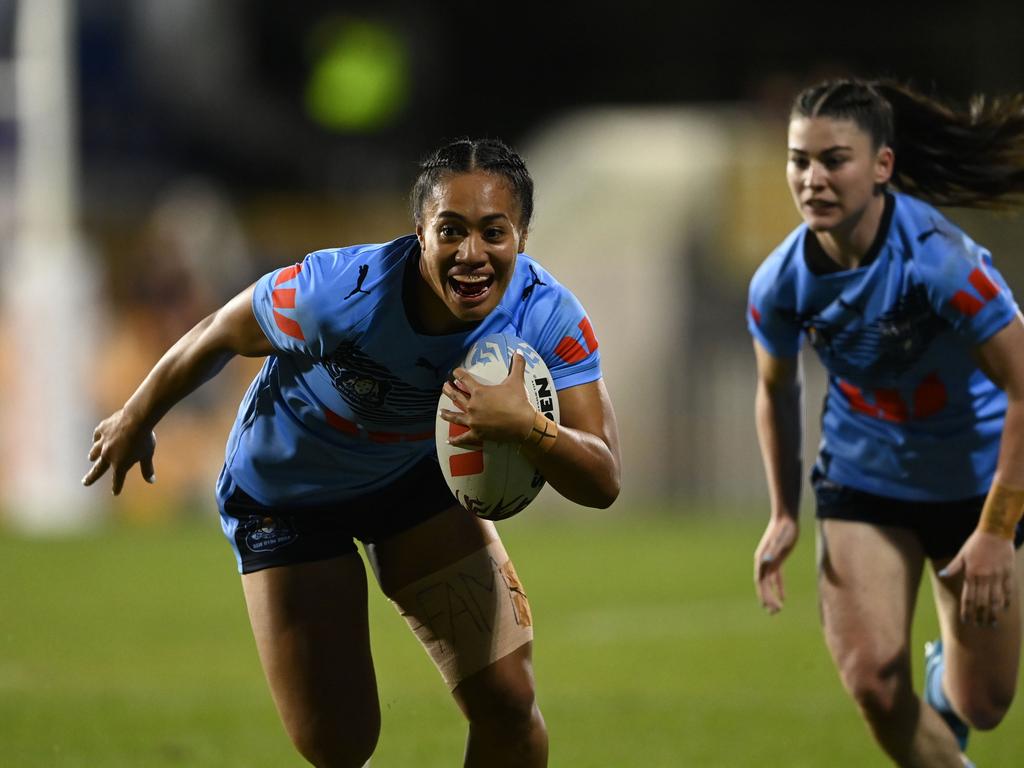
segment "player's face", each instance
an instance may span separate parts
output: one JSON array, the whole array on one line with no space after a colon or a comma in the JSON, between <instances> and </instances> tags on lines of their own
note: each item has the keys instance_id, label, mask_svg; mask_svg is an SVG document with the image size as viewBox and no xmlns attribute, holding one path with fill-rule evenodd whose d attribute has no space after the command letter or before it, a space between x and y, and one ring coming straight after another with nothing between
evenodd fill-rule
<instances>
[{"instance_id":1,"label":"player's face","mask_svg":"<svg viewBox=\"0 0 1024 768\"><path fill-rule=\"evenodd\" d=\"M424 205L417 233L421 248L420 272L427 289L418 291L418 317L430 332L450 332L480 321L498 305L511 279L517 254L525 241L525 232L521 230L519 206L511 188L501 176L481 171L446 176L435 188Z\"/></svg>"},{"instance_id":2,"label":"player's face","mask_svg":"<svg viewBox=\"0 0 1024 768\"><path fill-rule=\"evenodd\" d=\"M879 189L891 178L893 166L893 151L886 146L876 149L869 134L851 120L826 117L796 117L789 124L787 178L797 209L810 229L816 232L838 232L856 225L870 205L880 203Z\"/></svg>"}]
</instances>

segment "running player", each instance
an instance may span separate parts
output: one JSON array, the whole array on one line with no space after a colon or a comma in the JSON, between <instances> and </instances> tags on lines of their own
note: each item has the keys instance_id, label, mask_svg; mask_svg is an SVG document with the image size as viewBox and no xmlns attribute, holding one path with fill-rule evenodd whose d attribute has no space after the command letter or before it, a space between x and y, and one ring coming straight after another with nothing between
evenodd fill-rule
<instances>
[{"instance_id":1,"label":"running player","mask_svg":"<svg viewBox=\"0 0 1024 768\"><path fill-rule=\"evenodd\" d=\"M959 111L897 83L846 80L822 83L798 94L790 116L787 179L803 223L764 261L751 282L748 315L757 361L756 423L769 486L772 516L754 555L755 585L768 612L782 609L782 565L797 540L801 469L801 377L797 350L805 336L829 372L820 450L812 475L819 522L819 588L825 638L842 680L881 747L900 766L961 766L968 725L989 730L1002 720L1014 695L1021 644L1021 610L1013 541L1024 506L1024 325L1010 291L986 252L932 206L980 207L1010 200L1024 190L1024 98L974 101L969 112ZM915 599L925 560L933 566L932 584L941 624L941 642L929 645L924 707L912 688L909 641Z\"/></svg>"},{"instance_id":2,"label":"running player","mask_svg":"<svg viewBox=\"0 0 1024 768\"><path fill-rule=\"evenodd\" d=\"M545 766L548 735L535 699L530 605L493 525L457 506L440 472L434 447L434 418L442 387L461 410L444 415L463 429L455 445L483 439L515 443L562 495L584 505L606 507L618 496L620 463L615 417L601 377L597 337L579 301L539 264L523 253L533 208L533 183L521 158L501 142L461 140L439 149L423 163L411 197L416 233L384 244L322 250L265 276L197 325L167 352L123 408L101 422L95 431L86 486L111 470L115 495L136 461L146 479L154 480L154 426L175 403L219 371L234 354L268 358L241 403L217 488L223 530L234 549L259 655L283 724L300 753L316 766L362 766L379 738L380 712L368 635L366 576L354 539L363 541L376 577L429 652L470 725L464 764L475 766ZM487 387L451 368L475 338L505 330L524 339L544 357L560 395L561 425L549 425L544 440L533 439L538 414L526 399L522 358L517 356L506 382Z\"/></svg>"}]
</instances>

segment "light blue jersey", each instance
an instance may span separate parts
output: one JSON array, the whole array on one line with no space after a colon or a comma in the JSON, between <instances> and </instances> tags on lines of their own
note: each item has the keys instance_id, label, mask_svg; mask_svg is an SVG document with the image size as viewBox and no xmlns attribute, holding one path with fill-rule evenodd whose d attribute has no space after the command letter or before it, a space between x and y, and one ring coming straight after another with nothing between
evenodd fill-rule
<instances>
[{"instance_id":1,"label":"light blue jersey","mask_svg":"<svg viewBox=\"0 0 1024 768\"><path fill-rule=\"evenodd\" d=\"M796 356L803 336L809 340L830 375L823 415L819 468L834 482L874 494L911 501L948 501L986 493L995 469L1007 397L979 370L970 351L1007 325L1018 313L1012 295L988 253L934 208L908 195L889 194L878 238L861 268L830 271L815 237L801 224L766 260L753 277L749 292L748 327L755 338L774 357Z\"/></svg>"},{"instance_id":2,"label":"light blue jersey","mask_svg":"<svg viewBox=\"0 0 1024 768\"><path fill-rule=\"evenodd\" d=\"M435 451L434 424L442 384L472 342L486 334L508 332L525 340L545 359L557 390L591 382L601 378L599 346L589 321L579 301L537 262L524 254L518 255L513 276L500 304L470 331L441 335L421 335L410 325L403 302L403 281L418 278L419 243L412 235L388 243L322 250L310 254L299 264L268 273L256 283L253 300L254 316L278 352L267 359L244 397L228 441L225 468L216 490L221 504L237 486L264 505L342 501L380 489Z\"/></svg>"}]
</instances>

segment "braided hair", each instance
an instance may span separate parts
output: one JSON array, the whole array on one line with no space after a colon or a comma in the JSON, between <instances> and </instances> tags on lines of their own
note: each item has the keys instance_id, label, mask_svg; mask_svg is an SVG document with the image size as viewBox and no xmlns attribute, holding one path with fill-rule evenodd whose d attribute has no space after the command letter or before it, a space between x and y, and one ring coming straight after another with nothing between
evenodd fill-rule
<instances>
[{"instance_id":1,"label":"braided hair","mask_svg":"<svg viewBox=\"0 0 1024 768\"><path fill-rule=\"evenodd\" d=\"M437 184L448 175L466 173L479 170L501 176L508 184L520 208L520 224L524 232L528 229L533 213L533 181L522 158L512 149L498 139L477 139L461 138L437 149L420 163L420 171L410 195L413 219L418 225L421 221L423 209L427 199Z\"/></svg>"},{"instance_id":2,"label":"braided hair","mask_svg":"<svg viewBox=\"0 0 1024 768\"><path fill-rule=\"evenodd\" d=\"M875 149L891 146L896 160L891 182L900 189L935 205L974 208L1008 208L1024 204L1024 93L996 99L976 94L965 109L916 91L909 86L892 80L843 79L823 82L799 93L792 104L791 117L850 119L871 137Z\"/></svg>"}]
</instances>

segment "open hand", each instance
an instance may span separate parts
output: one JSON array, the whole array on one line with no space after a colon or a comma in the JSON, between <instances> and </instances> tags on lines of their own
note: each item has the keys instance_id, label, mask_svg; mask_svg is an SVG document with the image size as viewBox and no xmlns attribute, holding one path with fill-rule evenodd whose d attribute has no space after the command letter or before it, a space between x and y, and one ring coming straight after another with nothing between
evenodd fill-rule
<instances>
[{"instance_id":1,"label":"open hand","mask_svg":"<svg viewBox=\"0 0 1024 768\"><path fill-rule=\"evenodd\" d=\"M939 574L941 578L952 579L963 573L963 583L961 593L960 620L965 623L973 622L980 626L993 626L1009 607L1014 586L1014 543L995 534L975 529L954 558Z\"/></svg>"},{"instance_id":2,"label":"open hand","mask_svg":"<svg viewBox=\"0 0 1024 768\"><path fill-rule=\"evenodd\" d=\"M156 442L155 433L148 429L140 429L125 415L123 408L102 421L94 430L93 443L87 458L94 463L82 479L83 485L90 486L108 470L112 470L112 491L115 496L120 493L127 473L135 463L139 463L143 478L150 483L156 482L153 458Z\"/></svg>"},{"instance_id":3,"label":"open hand","mask_svg":"<svg viewBox=\"0 0 1024 768\"><path fill-rule=\"evenodd\" d=\"M782 569L783 563L797 542L800 528L796 519L787 515L773 515L755 551L754 558L754 577L755 587L763 607L772 615L782 610L785 597Z\"/></svg>"}]
</instances>

